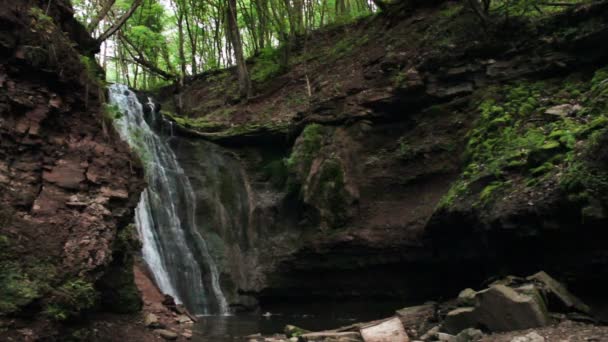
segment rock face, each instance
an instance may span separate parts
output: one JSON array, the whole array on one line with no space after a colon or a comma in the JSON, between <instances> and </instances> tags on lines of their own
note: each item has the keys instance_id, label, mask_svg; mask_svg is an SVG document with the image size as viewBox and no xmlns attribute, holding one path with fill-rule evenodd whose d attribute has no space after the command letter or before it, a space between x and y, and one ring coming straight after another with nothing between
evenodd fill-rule
<instances>
[{"instance_id":1,"label":"rock face","mask_svg":"<svg viewBox=\"0 0 608 342\"><path fill-rule=\"evenodd\" d=\"M409 11L386 28L373 26L383 21L356 24L351 30L369 38L353 45L352 53L331 55L339 33L315 35L317 46L306 66L298 64L275 79L254 85L257 96L244 105L229 96L236 76L227 71L197 76L181 89L182 107L173 102L174 88L164 89L158 97L176 128L175 150L196 188L202 220L206 216L210 224L201 229L213 239L214 254L223 271L222 283L234 307L251 308L258 301L268 307L288 299L306 301L330 298L376 297L425 300L441 295L453 296L462 288L478 285L498 269L517 274L528 274L544 269L582 289L600 291L608 281L603 272L608 266L604 246L606 216L606 139L604 111L606 78L603 59L608 53L602 41L608 29L599 19L608 12L606 3L573 9L541 23L535 30L506 37L482 35L471 12L442 18L442 7ZM554 28L566 22L572 35L564 35ZM450 45L438 44L442 33L450 36ZM311 96L306 91L305 78L311 81ZM411 35L431 28L428 36Z\"/></svg>"},{"instance_id":2,"label":"rock face","mask_svg":"<svg viewBox=\"0 0 608 342\"><path fill-rule=\"evenodd\" d=\"M104 95L94 76L87 71L81 62L92 43L83 27L73 19L69 2L55 1L43 10L33 1L3 1L0 7L0 24L3 28L0 37L0 270L4 277L0 281L0 316L26 310L28 316L45 311L38 319L65 320L100 304L109 308L115 305L116 310L137 310L141 303L134 287L131 269L132 252L138 248L134 232L129 226L133 217L133 211L143 187L141 168L128 149L114 134L110 123L105 121L100 96ZM11 333L1 330L0 339ZM24 308L36 300L36 305Z\"/></svg>"},{"instance_id":3,"label":"rock face","mask_svg":"<svg viewBox=\"0 0 608 342\"><path fill-rule=\"evenodd\" d=\"M435 14L410 12L388 30L365 24L351 28L371 39L353 47L353 59L327 55L338 34L316 38L322 43L305 68L295 67L271 82L255 85L258 95L247 105L238 104L228 95L235 76L227 72L196 77L180 91L184 106L175 106L167 88L159 95L168 117L176 121L175 150L197 190L201 221L210 223L201 229L212 241L211 248L223 272L222 283L234 307L251 308L258 300L267 306L287 298L298 300L383 296L404 299L426 299L439 295L454 296L457 290L478 284L498 268L523 275L545 269L575 284L606 284L604 272L589 272L589 259L605 270L601 227L606 223L604 185L607 156L591 136L598 136L605 125L601 107L606 76L600 59L608 53L598 39L606 36L606 27L595 20L608 11L605 4L568 11L542 24L543 29L511 37L481 37L465 12L443 23ZM537 32L553 32L553 23L566 22L575 34L548 39ZM430 27L445 27L428 41L409 33L417 27L421 32ZM581 81L572 86L546 76L556 72ZM442 35L450 36L457 48L435 45ZM312 96L308 99L302 79L311 78ZM578 178L563 170L576 170L589 177ZM410 37L402 42L389 37ZM594 76L578 71L593 70Z\"/></svg>"}]
</instances>

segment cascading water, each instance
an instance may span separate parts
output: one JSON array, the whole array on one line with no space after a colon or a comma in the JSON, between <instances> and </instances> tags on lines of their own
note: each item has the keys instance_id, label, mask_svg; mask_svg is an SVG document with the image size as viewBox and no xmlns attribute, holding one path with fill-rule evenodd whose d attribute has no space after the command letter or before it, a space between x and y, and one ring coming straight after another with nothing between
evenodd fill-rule
<instances>
[{"instance_id":1,"label":"cascading water","mask_svg":"<svg viewBox=\"0 0 608 342\"><path fill-rule=\"evenodd\" d=\"M110 102L117 107L123 115L114 122L122 139L128 142L144 163L145 173L148 187L142 194L136 210L136 224L143 243L143 256L161 291L172 296L177 302L182 303L194 314L229 314L228 306L219 284L218 268L210 254L205 241L197 229L196 218L196 199L191 183L180 166L174 153L163 136L152 129L157 120L163 120L156 116L153 103L150 99L146 105L151 106L151 117L146 120L144 108L135 94L123 85L111 85L110 90Z\"/></svg>"}]
</instances>

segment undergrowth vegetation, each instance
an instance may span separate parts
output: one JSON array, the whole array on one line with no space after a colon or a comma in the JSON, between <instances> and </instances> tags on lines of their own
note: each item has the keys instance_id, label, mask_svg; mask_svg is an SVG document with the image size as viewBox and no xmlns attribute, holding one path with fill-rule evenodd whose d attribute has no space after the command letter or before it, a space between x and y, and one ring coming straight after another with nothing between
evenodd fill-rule
<instances>
[{"instance_id":1,"label":"undergrowth vegetation","mask_svg":"<svg viewBox=\"0 0 608 342\"><path fill-rule=\"evenodd\" d=\"M593 77L572 76L566 79L541 81L524 81L490 88L479 94L476 107L479 117L473 129L469 132L465 155L466 165L460 177L440 203L440 207L450 207L463 198L473 196L475 206L484 206L509 193L515 184L529 188L533 188L557 182L573 201L580 203L584 208L588 208L599 194L597 189L608 189L606 172L595 169L589 164L590 155L584 152L594 147L598 138L606 134L605 129L608 125L607 103L608 99L608 67L596 71ZM584 209L589 213L591 209Z\"/></svg>"}]
</instances>

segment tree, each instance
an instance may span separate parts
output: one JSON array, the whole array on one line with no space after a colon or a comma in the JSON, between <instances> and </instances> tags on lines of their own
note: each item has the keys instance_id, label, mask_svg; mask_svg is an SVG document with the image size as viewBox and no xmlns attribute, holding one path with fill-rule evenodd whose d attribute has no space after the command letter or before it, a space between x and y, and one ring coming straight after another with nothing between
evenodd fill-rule
<instances>
[{"instance_id":1,"label":"tree","mask_svg":"<svg viewBox=\"0 0 608 342\"><path fill-rule=\"evenodd\" d=\"M245 60L243 51L243 47L237 21L237 13L236 0L227 0L228 18L228 36L233 48L236 61L237 70L239 86L239 91L242 97L251 97L251 82Z\"/></svg>"}]
</instances>

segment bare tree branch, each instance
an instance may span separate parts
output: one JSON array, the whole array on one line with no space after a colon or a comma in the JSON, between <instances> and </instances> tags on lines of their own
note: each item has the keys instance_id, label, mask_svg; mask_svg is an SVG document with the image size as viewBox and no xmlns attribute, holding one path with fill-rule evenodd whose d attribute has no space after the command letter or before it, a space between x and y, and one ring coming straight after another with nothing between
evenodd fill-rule
<instances>
[{"instance_id":1,"label":"bare tree branch","mask_svg":"<svg viewBox=\"0 0 608 342\"><path fill-rule=\"evenodd\" d=\"M164 79L169 80L174 80L178 77L169 73L161 69L146 59L141 51L139 51L135 45L123 34L119 34L119 38L130 48L125 49L127 52L135 62L145 68L149 71L156 74ZM134 54L137 53L137 56Z\"/></svg>"},{"instance_id":2,"label":"bare tree branch","mask_svg":"<svg viewBox=\"0 0 608 342\"><path fill-rule=\"evenodd\" d=\"M100 11L87 27L88 32L91 33L96 29L99 24L108 14L114 4L116 0L106 0L103 5Z\"/></svg>"},{"instance_id":3,"label":"bare tree branch","mask_svg":"<svg viewBox=\"0 0 608 342\"><path fill-rule=\"evenodd\" d=\"M133 14L137 8L142 4L142 0L134 0L134 1L130 9L120 17L116 23L103 33L97 39L98 44L100 44L106 40L119 30L124 24Z\"/></svg>"}]
</instances>

